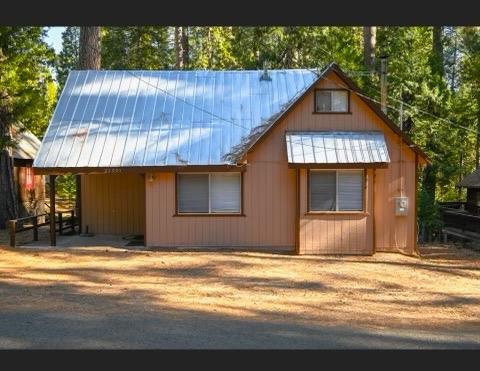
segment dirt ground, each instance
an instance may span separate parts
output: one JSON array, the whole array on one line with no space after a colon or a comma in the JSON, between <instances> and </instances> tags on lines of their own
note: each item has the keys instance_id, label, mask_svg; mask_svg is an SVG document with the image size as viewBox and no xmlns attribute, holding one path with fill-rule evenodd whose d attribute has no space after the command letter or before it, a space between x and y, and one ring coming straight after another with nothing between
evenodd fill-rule
<instances>
[{"instance_id":1,"label":"dirt ground","mask_svg":"<svg viewBox=\"0 0 480 371\"><path fill-rule=\"evenodd\" d=\"M386 348L480 348L480 252L449 246L421 247L422 259L393 254L378 253L372 257L344 256L296 256L283 253L243 251L135 251L115 248L79 249L48 249L0 248L0 348Z\"/></svg>"}]
</instances>

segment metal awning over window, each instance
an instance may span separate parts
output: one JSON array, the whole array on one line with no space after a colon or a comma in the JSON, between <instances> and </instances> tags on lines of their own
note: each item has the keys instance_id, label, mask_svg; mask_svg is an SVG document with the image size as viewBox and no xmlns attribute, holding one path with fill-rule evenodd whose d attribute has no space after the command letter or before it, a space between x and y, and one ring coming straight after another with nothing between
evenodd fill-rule
<instances>
[{"instance_id":1,"label":"metal awning over window","mask_svg":"<svg viewBox=\"0 0 480 371\"><path fill-rule=\"evenodd\" d=\"M386 167L390 160L384 134L379 131L312 131L308 132L286 132L286 141L288 161L289 165L293 167L305 167L324 168L347 167L355 168L372 167Z\"/></svg>"}]
</instances>

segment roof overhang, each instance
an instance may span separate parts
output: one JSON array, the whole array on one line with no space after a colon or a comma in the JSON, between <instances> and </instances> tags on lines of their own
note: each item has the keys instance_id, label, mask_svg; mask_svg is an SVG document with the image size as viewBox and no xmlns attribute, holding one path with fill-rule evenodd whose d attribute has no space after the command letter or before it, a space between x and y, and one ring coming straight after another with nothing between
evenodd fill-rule
<instances>
[{"instance_id":1,"label":"roof overhang","mask_svg":"<svg viewBox=\"0 0 480 371\"><path fill-rule=\"evenodd\" d=\"M195 165L173 166L142 166L120 167L40 167L34 167L35 174L54 175L75 174L79 175L84 174L107 174L130 173L139 173L172 172L221 172L246 171L246 165L232 165L227 164L223 165Z\"/></svg>"}]
</instances>

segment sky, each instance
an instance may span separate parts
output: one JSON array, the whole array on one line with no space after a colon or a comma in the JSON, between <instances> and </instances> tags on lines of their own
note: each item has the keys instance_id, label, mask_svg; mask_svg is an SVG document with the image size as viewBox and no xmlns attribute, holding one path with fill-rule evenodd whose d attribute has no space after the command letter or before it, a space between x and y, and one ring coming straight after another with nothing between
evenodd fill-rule
<instances>
[{"instance_id":1,"label":"sky","mask_svg":"<svg viewBox=\"0 0 480 371\"><path fill-rule=\"evenodd\" d=\"M46 41L49 44L54 48L56 53L58 54L61 50L62 46L62 37L61 39L62 33L66 27L50 27L47 34Z\"/></svg>"}]
</instances>

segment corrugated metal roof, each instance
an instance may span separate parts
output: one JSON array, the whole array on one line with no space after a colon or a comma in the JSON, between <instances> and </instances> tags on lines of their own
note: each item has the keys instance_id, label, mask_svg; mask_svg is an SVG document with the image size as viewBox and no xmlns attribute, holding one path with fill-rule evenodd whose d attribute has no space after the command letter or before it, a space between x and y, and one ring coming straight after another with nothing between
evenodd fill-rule
<instances>
[{"instance_id":1,"label":"corrugated metal roof","mask_svg":"<svg viewBox=\"0 0 480 371\"><path fill-rule=\"evenodd\" d=\"M259 81L263 71L72 71L69 75L37 157L34 163L34 167L113 167L229 164L223 157L256 127L280 112L302 94L318 77L307 69L286 70L269 70L271 81Z\"/></svg>"},{"instance_id":2,"label":"corrugated metal roof","mask_svg":"<svg viewBox=\"0 0 480 371\"><path fill-rule=\"evenodd\" d=\"M286 138L288 162L294 164L327 164L368 163L388 163L390 160L387 147L383 133L378 131L342 131L328 132L313 131L309 132L287 132Z\"/></svg>"},{"instance_id":3,"label":"corrugated metal roof","mask_svg":"<svg viewBox=\"0 0 480 371\"><path fill-rule=\"evenodd\" d=\"M16 143L15 147L13 149L12 154L13 158L20 159L33 160L38 152L41 142L35 135L28 130L25 129L21 130L15 127L13 129L13 137Z\"/></svg>"}]
</instances>

